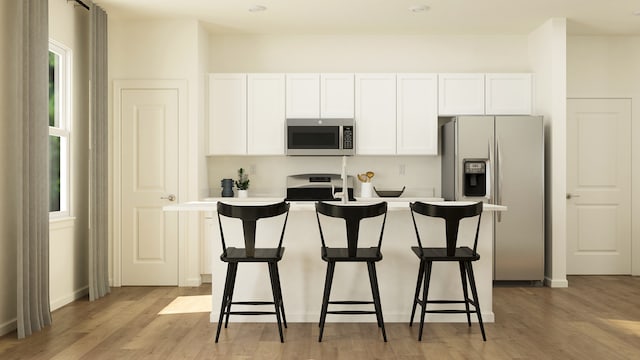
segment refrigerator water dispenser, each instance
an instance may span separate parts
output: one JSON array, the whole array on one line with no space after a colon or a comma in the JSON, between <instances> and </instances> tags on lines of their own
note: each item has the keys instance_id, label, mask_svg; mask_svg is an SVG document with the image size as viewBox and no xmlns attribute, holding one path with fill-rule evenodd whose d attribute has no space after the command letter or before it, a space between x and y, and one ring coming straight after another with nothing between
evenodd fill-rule
<instances>
[{"instance_id":1,"label":"refrigerator water dispenser","mask_svg":"<svg viewBox=\"0 0 640 360\"><path fill-rule=\"evenodd\" d=\"M487 197L487 159L464 159L463 162L464 166L463 189L464 196L471 197Z\"/></svg>"}]
</instances>

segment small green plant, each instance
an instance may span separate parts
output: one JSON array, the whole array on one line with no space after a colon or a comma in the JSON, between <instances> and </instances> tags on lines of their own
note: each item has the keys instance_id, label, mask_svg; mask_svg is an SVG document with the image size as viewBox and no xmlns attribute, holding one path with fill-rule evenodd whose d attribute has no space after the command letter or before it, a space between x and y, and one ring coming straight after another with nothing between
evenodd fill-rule
<instances>
[{"instance_id":1,"label":"small green plant","mask_svg":"<svg viewBox=\"0 0 640 360\"><path fill-rule=\"evenodd\" d=\"M238 178L235 182L236 188L239 190L247 190L249 187L250 179L249 181L248 175L242 167L238 171Z\"/></svg>"}]
</instances>

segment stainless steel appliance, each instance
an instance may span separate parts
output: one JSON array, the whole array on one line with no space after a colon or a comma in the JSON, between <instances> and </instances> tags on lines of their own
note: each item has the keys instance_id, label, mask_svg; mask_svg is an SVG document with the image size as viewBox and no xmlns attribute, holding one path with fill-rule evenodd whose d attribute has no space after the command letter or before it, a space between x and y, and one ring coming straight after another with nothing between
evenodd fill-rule
<instances>
[{"instance_id":1,"label":"stainless steel appliance","mask_svg":"<svg viewBox=\"0 0 640 360\"><path fill-rule=\"evenodd\" d=\"M478 200L507 206L508 210L494 214L494 281L542 281L544 277L544 146L543 123L541 116L460 116L453 118L442 126L442 196L447 200Z\"/></svg>"},{"instance_id":2,"label":"stainless steel appliance","mask_svg":"<svg viewBox=\"0 0 640 360\"><path fill-rule=\"evenodd\" d=\"M286 200L291 201L311 201L334 200L341 200L333 195L337 192L341 192L343 181L340 174L300 174L298 175L291 175L287 177L287 191ZM353 190L354 190L354 180L353 176L347 176L347 185L349 200L355 201Z\"/></svg>"},{"instance_id":3,"label":"stainless steel appliance","mask_svg":"<svg viewBox=\"0 0 640 360\"><path fill-rule=\"evenodd\" d=\"M355 155L355 132L354 119L286 119L285 143L286 155L325 155L330 156Z\"/></svg>"}]
</instances>

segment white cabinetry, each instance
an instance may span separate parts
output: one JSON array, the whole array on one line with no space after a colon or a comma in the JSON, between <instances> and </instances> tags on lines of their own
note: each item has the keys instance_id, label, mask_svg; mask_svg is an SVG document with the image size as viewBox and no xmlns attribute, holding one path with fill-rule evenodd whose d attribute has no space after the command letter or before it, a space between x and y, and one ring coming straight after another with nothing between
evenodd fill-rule
<instances>
[{"instance_id":1,"label":"white cabinetry","mask_svg":"<svg viewBox=\"0 0 640 360\"><path fill-rule=\"evenodd\" d=\"M246 128L247 104L247 78L245 74L209 74L209 104L208 153L214 155L233 155L246 154L247 148Z\"/></svg>"},{"instance_id":2,"label":"white cabinetry","mask_svg":"<svg viewBox=\"0 0 640 360\"><path fill-rule=\"evenodd\" d=\"M438 101L438 81L437 74L397 74L397 155L437 155L438 145L438 113L437 109Z\"/></svg>"},{"instance_id":3,"label":"white cabinetry","mask_svg":"<svg viewBox=\"0 0 640 360\"><path fill-rule=\"evenodd\" d=\"M285 78L284 74L270 74L248 74L247 80L247 153L251 155L280 155L284 154L285 109Z\"/></svg>"},{"instance_id":4,"label":"white cabinetry","mask_svg":"<svg viewBox=\"0 0 640 360\"><path fill-rule=\"evenodd\" d=\"M355 74L355 110L356 146L357 154L366 155L382 155L395 154L396 150L396 74Z\"/></svg>"},{"instance_id":5,"label":"white cabinetry","mask_svg":"<svg viewBox=\"0 0 640 360\"><path fill-rule=\"evenodd\" d=\"M485 113L485 97L484 74L472 73L451 73L447 74L439 74L439 104L438 113L441 115L476 115Z\"/></svg>"},{"instance_id":6,"label":"white cabinetry","mask_svg":"<svg viewBox=\"0 0 640 360\"><path fill-rule=\"evenodd\" d=\"M532 113L532 75L529 73L494 73L490 74L485 74L485 113L491 115L528 115Z\"/></svg>"},{"instance_id":7,"label":"white cabinetry","mask_svg":"<svg viewBox=\"0 0 640 360\"><path fill-rule=\"evenodd\" d=\"M353 118L354 114L354 78L353 74L335 73L321 74L295 73L297 74L286 74L286 118Z\"/></svg>"},{"instance_id":8,"label":"white cabinetry","mask_svg":"<svg viewBox=\"0 0 640 360\"><path fill-rule=\"evenodd\" d=\"M354 75L345 73L329 73L320 75L320 118L354 118Z\"/></svg>"},{"instance_id":9,"label":"white cabinetry","mask_svg":"<svg viewBox=\"0 0 640 360\"><path fill-rule=\"evenodd\" d=\"M316 73L312 74L306 74L299 73L295 74L286 74L286 118L320 118L320 75Z\"/></svg>"}]
</instances>

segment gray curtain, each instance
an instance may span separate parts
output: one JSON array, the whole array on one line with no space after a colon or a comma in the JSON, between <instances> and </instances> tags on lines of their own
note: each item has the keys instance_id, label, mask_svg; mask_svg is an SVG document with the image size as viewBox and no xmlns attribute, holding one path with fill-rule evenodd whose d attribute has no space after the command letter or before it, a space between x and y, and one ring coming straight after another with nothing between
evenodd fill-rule
<instances>
[{"instance_id":1,"label":"gray curtain","mask_svg":"<svg viewBox=\"0 0 640 360\"><path fill-rule=\"evenodd\" d=\"M22 149L21 160L21 178L22 182L20 220L17 243L17 319L18 337L23 338L51 324L49 289L49 172L48 99L48 0L19 0L18 13L21 30L19 37L19 62L21 77L18 91L19 97L20 119L22 126L20 140Z\"/></svg>"},{"instance_id":2,"label":"gray curtain","mask_svg":"<svg viewBox=\"0 0 640 360\"><path fill-rule=\"evenodd\" d=\"M97 5L91 3L90 36L90 172L89 197L90 214L89 245L89 296L91 301L101 298L110 292L108 277L108 115L107 38L107 14Z\"/></svg>"}]
</instances>

